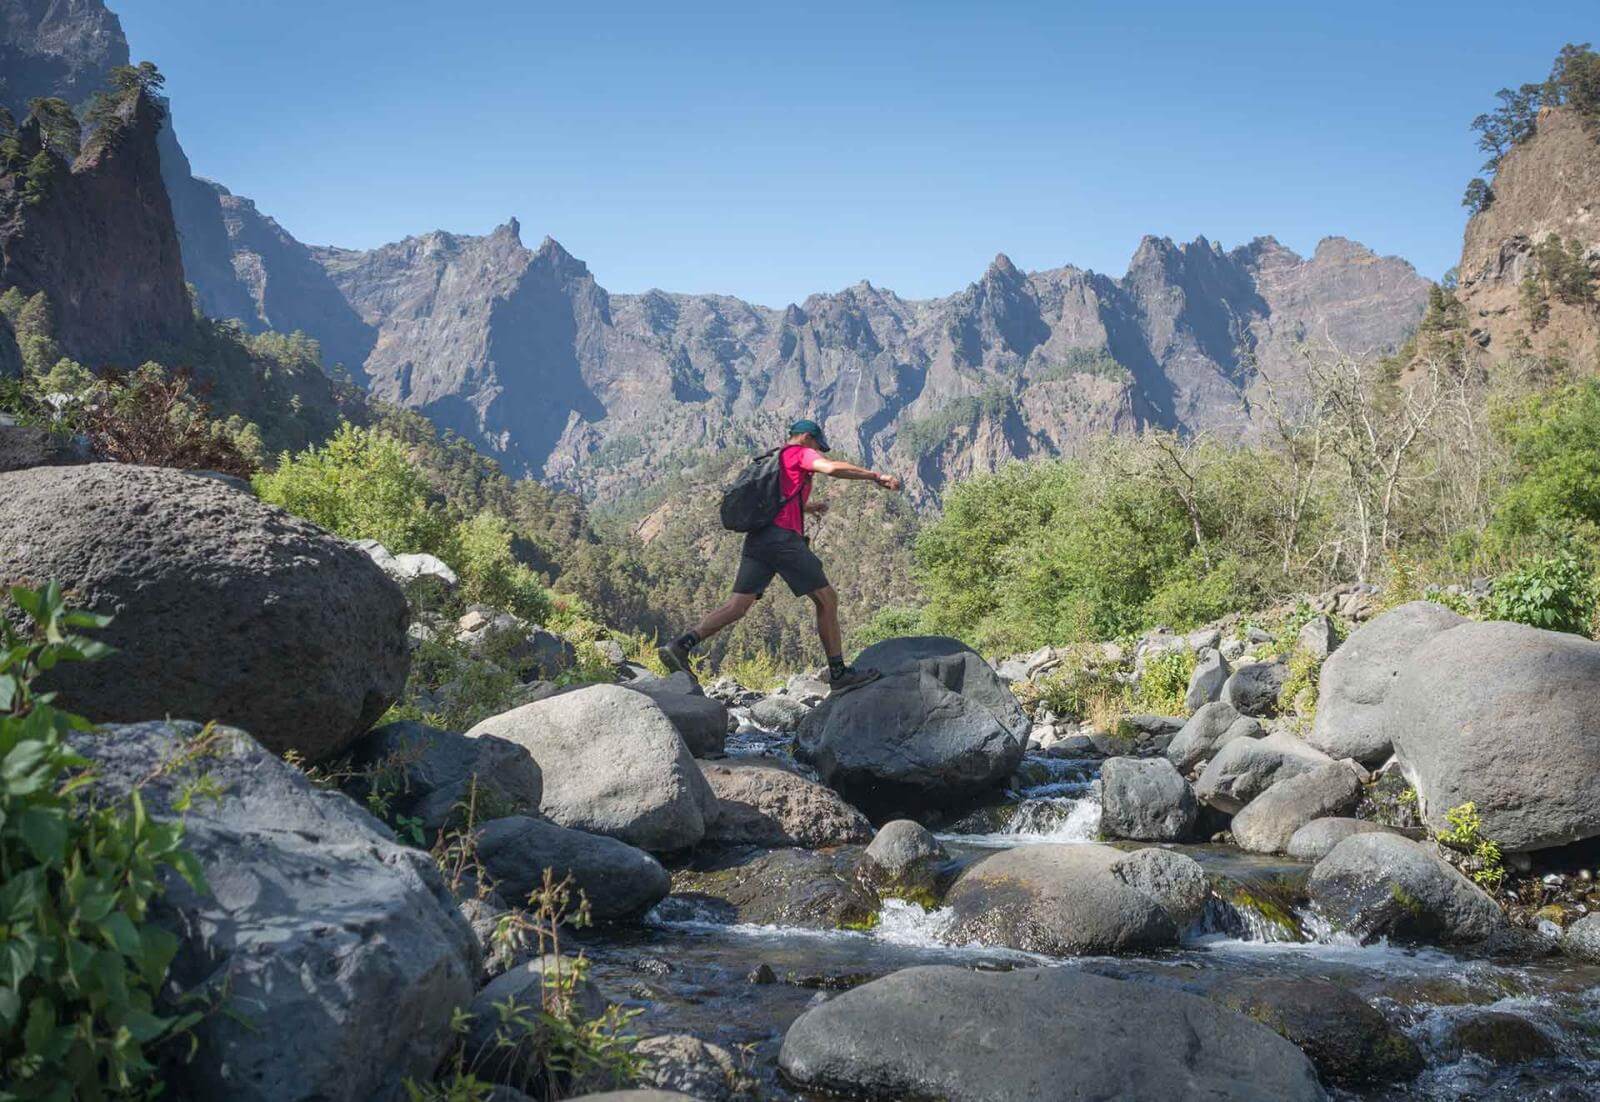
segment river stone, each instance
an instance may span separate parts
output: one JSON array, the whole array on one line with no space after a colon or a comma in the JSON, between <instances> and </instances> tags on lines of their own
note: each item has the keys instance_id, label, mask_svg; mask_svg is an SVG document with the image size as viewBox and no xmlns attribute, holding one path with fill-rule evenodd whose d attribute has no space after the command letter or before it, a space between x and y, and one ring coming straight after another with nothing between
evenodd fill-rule
<instances>
[{"instance_id":1,"label":"river stone","mask_svg":"<svg viewBox=\"0 0 1600 1102\"><path fill-rule=\"evenodd\" d=\"M1101 770L1102 833L1110 837L1147 841L1181 841L1193 833L1199 810L1193 791L1171 762L1163 758L1113 757L1105 762Z\"/></svg>"},{"instance_id":2,"label":"river stone","mask_svg":"<svg viewBox=\"0 0 1600 1102\"><path fill-rule=\"evenodd\" d=\"M1296 829L1284 851L1287 855L1296 859L1315 862L1325 856L1340 842L1352 835L1366 833L1400 833L1392 828L1379 823L1360 819L1340 817L1321 817L1313 820Z\"/></svg>"},{"instance_id":3,"label":"river stone","mask_svg":"<svg viewBox=\"0 0 1600 1102\"><path fill-rule=\"evenodd\" d=\"M877 817L941 810L1001 787L1020 763L1027 735L1026 721L1015 731L985 703L997 691L1011 696L980 658L970 652L949 657L929 657L845 694L829 697L803 720L796 735L796 757L816 768L824 781L841 792L852 803ZM962 690L975 685L981 692L965 696Z\"/></svg>"},{"instance_id":4,"label":"river stone","mask_svg":"<svg viewBox=\"0 0 1600 1102\"><path fill-rule=\"evenodd\" d=\"M1186 712L1193 713L1205 706L1220 699L1223 687L1233 671L1219 650L1212 649L1203 653L1198 659L1190 678L1185 697Z\"/></svg>"},{"instance_id":5,"label":"river stone","mask_svg":"<svg viewBox=\"0 0 1600 1102\"><path fill-rule=\"evenodd\" d=\"M576 888L587 897L595 921L617 921L639 916L666 896L671 885L668 874L652 855L612 838L583 832L521 815L493 819L479 828L476 839L478 857L500 895L509 902L523 904L541 885L546 868L552 871L557 882L570 875Z\"/></svg>"},{"instance_id":6,"label":"river stone","mask_svg":"<svg viewBox=\"0 0 1600 1102\"><path fill-rule=\"evenodd\" d=\"M643 1080L662 1089L680 1091L683 1095L706 1102L729 1102L738 1095L744 1079L737 1060L726 1049L686 1034L670 1034L646 1038L638 1042L634 1050L646 1063Z\"/></svg>"},{"instance_id":7,"label":"river stone","mask_svg":"<svg viewBox=\"0 0 1600 1102\"><path fill-rule=\"evenodd\" d=\"M1118 879L1154 900L1166 913L1181 933L1203 917L1207 900L1211 893L1209 881L1200 864L1186 855L1165 849L1150 847L1126 854L1113 862L1112 869Z\"/></svg>"},{"instance_id":8,"label":"river stone","mask_svg":"<svg viewBox=\"0 0 1600 1102\"><path fill-rule=\"evenodd\" d=\"M539 766L544 781L540 812L560 825L612 837L655 853L691 847L705 835L705 812L713 798L702 773L672 723L649 696L615 685L596 685L523 706L482 721L466 733L470 737L497 735L525 748Z\"/></svg>"},{"instance_id":9,"label":"river stone","mask_svg":"<svg viewBox=\"0 0 1600 1102\"><path fill-rule=\"evenodd\" d=\"M1280 661L1247 663L1238 667L1229 677L1223 687L1221 698L1230 704L1243 715L1262 717L1276 715L1279 693L1288 676L1287 666Z\"/></svg>"},{"instance_id":10,"label":"river stone","mask_svg":"<svg viewBox=\"0 0 1600 1102\"><path fill-rule=\"evenodd\" d=\"M1585 916L1572 923L1565 931L1561 940L1561 949L1566 954L1578 958L1600 963L1600 911Z\"/></svg>"},{"instance_id":11,"label":"river stone","mask_svg":"<svg viewBox=\"0 0 1600 1102\"><path fill-rule=\"evenodd\" d=\"M1369 621L1353 632L1323 665L1318 676L1318 699L1316 713L1306 740L1334 758L1353 758L1371 767L1380 764L1391 754L1391 737L1382 706L1403 665L1418 648L1438 634L1469 621L1443 606L1418 600L1400 606Z\"/></svg>"},{"instance_id":12,"label":"river stone","mask_svg":"<svg viewBox=\"0 0 1600 1102\"><path fill-rule=\"evenodd\" d=\"M638 680L626 683L627 688L642 694L654 701L676 729L695 758L720 757L724 752L729 720L729 709L721 702L702 695L695 684L694 691L685 691L684 680L693 685L684 674L678 682L668 679Z\"/></svg>"},{"instance_id":13,"label":"river stone","mask_svg":"<svg viewBox=\"0 0 1600 1102\"><path fill-rule=\"evenodd\" d=\"M1083 1099L1227 1099L1239 1102L1321 1102L1326 1098L1308 1058L1269 1029L1196 996L1057 967L986 973L936 964L905 969L842 994L802 1014L788 1030L778 1060L785 1074L805 1087L859 1098L940 1098L950 1102L1065 1102ZM1029 1053L1019 1059L1018 1039L1026 1037Z\"/></svg>"},{"instance_id":14,"label":"river stone","mask_svg":"<svg viewBox=\"0 0 1600 1102\"><path fill-rule=\"evenodd\" d=\"M1353 769L1343 762L1331 762L1273 784L1234 816L1231 827L1235 843L1248 852L1279 853L1284 851L1297 830L1313 820L1350 811L1359 803L1362 789Z\"/></svg>"},{"instance_id":15,"label":"river stone","mask_svg":"<svg viewBox=\"0 0 1600 1102\"><path fill-rule=\"evenodd\" d=\"M151 917L180 939L170 976L177 987L227 1011L203 1015L193 1029L197 1044L192 1059L174 1062L166 1087L177 1097L274 1102L287 1098L401 1099L406 1078L428 1079L452 1044L451 1010L470 1001L479 965L476 941L427 853L397 844L391 832L348 798L316 787L242 731L219 726L202 742L200 724L179 721L107 727L71 735L71 746L95 764L99 795L120 797L140 781L146 811L159 821L178 817L173 803L202 776L219 798L198 797L185 813L184 846L199 862L209 890L201 895L174 874L163 878L164 891L152 904Z\"/></svg>"},{"instance_id":16,"label":"river stone","mask_svg":"<svg viewBox=\"0 0 1600 1102\"><path fill-rule=\"evenodd\" d=\"M1470 1052L1495 1065L1512 1066L1555 1055L1557 1048L1534 1023L1515 1013L1491 1010L1471 1014L1456 1022L1450 1036L1451 1047L1458 1052Z\"/></svg>"},{"instance_id":17,"label":"river stone","mask_svg":"<svg viewBox=\"0 0 1600 1102\"><path fill-rule=\"evenodd\" d=\"M1536 851L1600 835L1600 644L1577 636L1505 622L1468 623L1435 636L1411 654L1387 699L1387 723L1402 770L1418 792L1420 810L1431 828L1443 830L1448 810L1470 801L1482 820L1482 833L1508 853Z\"/></svg>"},{"instance_id":18,"label":"river stone","mask_svg":"<svg viewBox=\"0 0 1600 1102\"><path fill-rule=\"evenodd\" d=\"M1195 785L1195 793L1201 802L1227 813L1235 814L1277 782L1315 769L1333 760L1290 733L1278 729L1258 739L1238 738L1224 744L1203 770Z\"/></svg>"},{"instance_id":19,"label":"river stone","mask_svg":"<svg viewBox=\"0 0 1600 1102\"><path fill-rule=\"evenodd\" d=\"M779 695L773 695L762 698L749 708L750 720L764 729L792 734L811 710L808 706L790 697Z\"/></svg>"},{"instance_id":20,"label":"river stone","mask_svg":"<svg viewBox=\"0 0 1600 1102\"><path fill-rule=\"evenodd\" d=\"M1508 925L1495 901L1429 848L1393 833L1364 833L1345 838L1313 868L1307 887L1309 897L1326 919L1366 941L1386 936L1402 941L1459 944L1483 942L1501 937Z\"/></svg>"},{"instance_id":21,"label":"river stone","mask_svg":"<svg viewBox=\"0 0 1600 1102\"><path fill-rule=\"evenodd\" d=\"M241 726L275 752L295 751L313 761L335 756L369 728L403 691L409 664L404 594L364 553L313 525L221 483L175 470L116 464L34 468L0 475L0 583L57 579L78 607L116 615L112 625L93 634L116 652L95 663L62 663L47 675L43 686L61 692L61 704L96 721L141 721L153 716L189 716Z\"/></svg>"},{"instance_id":22,"label":"river stone","mask_svg":"<svg viewBox=\"0 0 1600 1102\"><path fill-rule=\"evenodd\" d=\"M860 850L843 848L826 851L794 849L751 849L696 853L693 863L673 871L672 896L662 904L662 912L668 916L757 925L798 926L813 929L861 928L871 923L879 908L879 899L856 876Z\"/></svg>"},{"instance_id":23,"label":"river stone","mask_svg":"<svg viewBox=\"0 0 1600 1102\"><path fill-rule=\"evenodd\" d=\"M1179 930L1155 900L1125 883L1114 869L1123 852L1108 846L1093 844L1035 844L994 853L966 868L944 899L952 917L945 936L954 943L975 942L1058 956L1126 952L1176 945Z\"/></svg>"},{"instance_id":24,"label":"river stone","mask_svg":"<svg viewBox=\"0 0 1600 1102\"><path fill-rule=\"evenodd\" d=\"M795 846L810 848L871 841L873 829L866 817L832 790L800 776L771 759L732 758L725 761L700 765L715 799L707 816L705 842L727 845Z\"/></svg>"},{"instance_id":25,"label":"river stone","mask_svg":"<svg viewBox=\"0 0 1600 1102\"><path fill-rule=\"evenodd\" d=\"M1242 716L1227 702L1215 701L1200 707L1166 747L1165 756L1182 773L1186 774L1216 753L1221 747L1237 738L1260 738L1266 731L1255 717Z\"/></svg>"},{"instance_id":26,"label":"river stone","mask_svg":"<svg viewBox=\"0 0 1600 1102\"><path fill-rule=\"evenodd\" d=\"M1205 992L1209 998L1264 1025L1293 1043L1309 1057L1326 1083L1348 1086L1412 1078L1423 1069L1423 1058L1415 1043L1390 1024L1382 1014L1349 990L1325 980L1307 978L1231 977Z\"/></svg>"},{"instance_id":27,"label":"river stone","mask_svg":"<svg viewBox=\"0 0 1600 1102\"><path fill-rule=\"evenodd\" d=\"M916 668L930 673L950 691L989 710L1020 742L1024 744L1031 724L1010 689L979 654L957 640L938 636L890 638L861 650L854 664L859 668L875 668L886 676Z\"/></svg>"},{"instance_id":28,"label":"river stone","mask_svg":"<svg viewBox=\"0 0 1600 1102\"><path fill-rule=\"evenodd\" d=\"M462 1041L467 1065L479 1080L517 1087L543 1081L545 1072L539 1055L544 1048L543 1027L536 1014L543 1005L547 987L554 993L557 983L567 979L578 965L574 958L548 954L519 964L490 982L474 997L468 1009L471 1019ZM573 1009L577 1018L588 1021L603 1015L608 1004L592 981L585 978L574 983L571 994ZM500 1010L508 1004L517 1008L510 1018Z\"/></svg>"},{"instance_id":29,"label":"river stone","mask_svg":"<svg viewBox=\"0 0 1600 1102\"><path fill-rule=\"evenodd\" d=\"M910 820L893 820L879 828L864 854L876 867L892 879L900 878L926 862L941 862L947 859L947 853L935 836L922 825Z\"/></svg>"},{"instance_id":30,"label":"river stone","mask_svg":"<svg viewBox=\"0 0 1600 1102\"><path fill-rule=\"evenodd\" d=\"M354 744L350 762L359 774L343 788L356 799L363 800L375 790L386 799L393 815L418 818L429 833L441 830L473 799L479 820L509 814L538 814L543 782L537 765L523 747L493 736L474 739L412 721L399 721L376 729Z\"/></svg>"}]
</instances>

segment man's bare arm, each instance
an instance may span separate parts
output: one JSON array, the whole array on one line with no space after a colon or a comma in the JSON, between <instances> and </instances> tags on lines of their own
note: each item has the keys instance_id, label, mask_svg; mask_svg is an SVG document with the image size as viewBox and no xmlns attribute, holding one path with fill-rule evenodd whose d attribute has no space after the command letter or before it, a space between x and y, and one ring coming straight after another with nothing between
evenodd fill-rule
<instances>
[{"instance_id":1,"label":"man's bare arm","mask_svg":"<svg viewBox=\"0 0 1600 1102\"><path fill-rule=\"evenodd\" d=\"M810 468L813 472L835 478L850 480L870 481L885 489L896 491L901 489L901 480L897 477L870 470L844 461L821 458L813 461Z\"/></svg>"}]
</instances>

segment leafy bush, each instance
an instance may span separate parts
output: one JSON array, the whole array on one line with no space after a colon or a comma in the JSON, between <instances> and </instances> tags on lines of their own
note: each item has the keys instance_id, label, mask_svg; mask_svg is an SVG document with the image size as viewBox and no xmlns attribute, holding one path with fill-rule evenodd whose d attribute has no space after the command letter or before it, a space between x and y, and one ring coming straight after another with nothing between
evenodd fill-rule
<instances>
[{"instance_id":1,"label":"leafy bush","mask_svg":"<svg viewBox=\"0 0 1600 1102\"><path fill-rule=\"evenodd\" d=\"M1526 558L1515 568L1494 581L1488 609L1492 618L1526 624L1540 628L1589 636L1594 621L1597 595L1594 572L1572 553Z\"/></svg>"},{"instance_id":2,"label":"leafy bush","mask_svg":"<svg viewBox=\"0 0 1600 1102\"><path fill-rule=\"evenodd\" d=\"M1278 710L1281 715L1296 714L1302 722L1313 718L1318 698L1320 673L1322 659L1303 648L1295 648L1291 654L1288 663L1288 674L1280 690L1278 701Z\"/></svg>"},{"instance_id":3,"label":"leafy bush","mask_svg":"<svg viewBox=\"0 0 1600 1102\"><path fill-rule=\"evenodd\" d=\"M742 688L759 692L772 692L784 683L785 677L776 660L766 651L755 654L723 662L719 671L721 675L732 678Z\"/></svg>"},{"instance_id":4,"label":"leafy bush","mask_svg":"<svg viewBox=\"0 0 1600 1102\"><path fill-rule=\"evenodd\" d=\"M90 729L87 721L55 707L52 694L34 692L34 679L60 662L94 660L108 649L77 633L108 624L108 617L70 610L54 582L41 589L14 588L9 595L29 625L24 631L0 617L0 909L5 935L0 957L0 1095L20 1099L146 1097L157 1092L152 1048L191 1027L197 1015L159 1013L156 1001L179 943L174 935L148 922L149 907L161 890L162 871L172 869L198 888L203 884L198 864L182 848L182 821L157 822L146 814L137 786L126 798L103 804L90 795L87 760L71 751L65 741L69 731Z\"/></svg>"},{"instance_id":5,"label":"leafy bush","mask_svg":"<svg viewBox=\"0 0 1600 1102\"><path fill-rule=\"evenodd\" d=\"M861 649L886 639L917 635L923 630L923 614L921 609L896 606L881 608L867 621L852 632L850 640L853 649Z\"/></svg>"},{"instance_id":6,"label":"leafy bush","mask_svg":"<svg viewBox=\"0 0 1600 1102\"><path fill-rule=\"evenodd\" d=\"M1190 678L1195 668L1197 656L1188 646L1178 646L1148 660L1138 681L1135 696L1136 705L1154 714L1174 716L1186 714L1185 699Z\"/></svg>"},{"instance_id":7,"label":"leafy bush","mask_svg":"<svg viewBox=\"0 0 1600 1102\"><path fill-rule=\"evenodd\" d=\"M248 479L260 465L260 432L237 421L227 424L211 419L209 407L191 393L191 380L185 373L169 374L158 364L148 363L129 375L109 375L89 393L83 428L95 453L113 462L216 471Z\"/></svg>"},{"instance_id":8,"label":"leafy bush","mask_svg":"<svg viewBox=\"0 0 1600 1102\"><path fill-rule=\"evenodd\" d=\"M463 597L468 601L511 612L535 624L545 624L551 613L550 598L541 578L530 568L516 560L512 552L513 532L504 520L490 513L482 512L456 526L450 556L461 577Z\"/></svg>"},{"instance_id":9,"label":"leafy bush","mask_svg":"<svg viewBox=\"0 0 1600 1102\"><path fill-rule=\"evenodd\" d=\"M1500 886L1505 874L1501 850L1498 844L1482 835L1482 821L1473 802L1467 802L1446 811L1447 828L1436 836L1440 843L1464 857L1464 869L1476 883L1490 891Z\"/></svg>"}]
</instances>

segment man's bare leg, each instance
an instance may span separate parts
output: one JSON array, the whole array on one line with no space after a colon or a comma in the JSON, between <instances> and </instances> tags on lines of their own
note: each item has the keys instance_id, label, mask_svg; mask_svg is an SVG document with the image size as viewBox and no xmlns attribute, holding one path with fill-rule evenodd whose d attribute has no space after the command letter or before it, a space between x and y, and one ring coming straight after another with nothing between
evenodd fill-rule
<instances>
[{"instance_id":1,"label":"man's bare leg","mask_svg":"<svg viewBox=\"0 0 1600 1102\"><path fill-rule=\"evenodd\" d=\"M693 648L744 617L759 599L757 595L736 593L725 603L706 615L694 629L668 644L657 649L658 656L668 669L675 672L689 670L689 655Z\"/></svg>"},{"instance_id":2,"label":"man's bare leg","mask_svg":"<svg viewBox=\"0 0 1600 1102\"><path fill-rule=\"evenodd\" d=\"M817 629L826 656L831 664L836 658L842 660L842 634L838 618L838 599L836 591L830 586L825 586L807 595L815 606Z\"/></svg>"}]
</instances>

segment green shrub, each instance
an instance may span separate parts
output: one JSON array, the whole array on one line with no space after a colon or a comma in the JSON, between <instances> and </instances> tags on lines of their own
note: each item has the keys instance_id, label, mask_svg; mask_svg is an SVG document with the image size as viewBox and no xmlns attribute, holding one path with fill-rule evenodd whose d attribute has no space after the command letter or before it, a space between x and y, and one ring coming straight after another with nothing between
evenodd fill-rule
<instances>
[{"instance_id":1,"label":"green shrub","mask_svg":"<svg viewBox=\"0 0 1600 1102\"><path fill-rule=\"evenodd\" d=\"M1597 593L1593 571L1570 552L1555 555L1530 557L1494 581L1490 596L1489 613L1492 618L1526 624L1540 628L1589 636L1594 619Z\"/></svg>"},{"instance_id":2,"label":"green shrub","mask_svg":"<svg viewBox=\"0 0 1600 1102\"><path fill-rule=\"evenodd\" d=\"M923 614L921 609L902 607L881 608L866 622L851 633L852 649L861 649L886 639L920 634L923 629Z\"/></svg>"},{"instance_id":3,"label":"green shrub","mask_svg":"<svg viewBox=\"0 0 1600 1102\"><path fill-rule=\"evenodd\" d=\"M461 577L463 599L514 613L534 624L544 624L551 615L550 598L541 578L530 568L516 560L512 552L513 532L504 520L486 511L456 525L451 556Z\"/></svg>"},{"instance_id":4,"label":"green shrub","mask_svg":"<svg viewBox=\"0 0 1600 1102\"><path fill-rule=\"evenodd\" d=\"M1288 675L1281 688L1278 699L1278 710L1281 715L1296 714L1302 722L1310 720L1314 715L1318 698L1320 671L1322 659L1303 648L1297 648L1292 651L1288 663Z\"/></svg>"},{"instance_id":5,"label":"green shrub","mask_svg":"<svg viewBox=\"0 0 1600 1102\"><path fill-rule=\"evenodd\" d=\"M158 823L147 815L137 787L125 798L102 804L90 795L88 761L67 748L68 732L89 729L87 721L55 707L52 694L33 691L34 678L59 662L93 660L108 649L76 633L105 626L109 618L68 609L55 582L39 589L14 588L10 597L30 625L25 632L0 619L0 882L0 1096L19 1099L149 1098L158 1091L152 1049L192 1026L197 1015L159 1013L156 1000L179 944L175 936L148 921L149 906L161 891L162 870L173 869L199 889L203 882L197 862L181 848L183 826L180 820Z\"/></svg>"},{"instance_id":6,"label":"green shrub","mask_svg":"<svg viewBox=\"0 0 1600 1102\"><path fill-rule=\"evenodd\" d=\"M1486 889L1493 890L1499 887L1505 874L1501 850L1498 844L1482 835L1482 819L1471 801L1449 809L1446 813L1447 828L1435 836L1441 844L1464 856L1465 869L1474 881Z\"/></svg>"},{"instance_id":7,"label":"green shrub","mask_svg":"<svg viewBox=\"0 0 1600 1102\"><path fill-rule=\"evenodd\" d=\"M1138 706L1154 714L1173 716L1186 714L1185 699L1189 681L1196 664L1196 653L1186 646L1179 646L1148 660L1138 681L1134 699Z\"/></svg>"}]
</instances>

